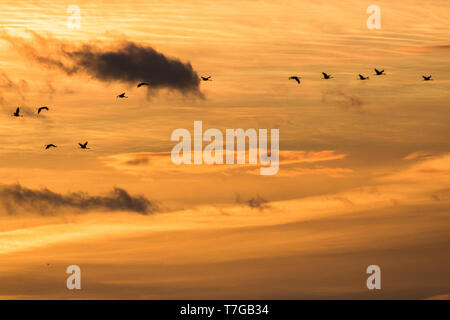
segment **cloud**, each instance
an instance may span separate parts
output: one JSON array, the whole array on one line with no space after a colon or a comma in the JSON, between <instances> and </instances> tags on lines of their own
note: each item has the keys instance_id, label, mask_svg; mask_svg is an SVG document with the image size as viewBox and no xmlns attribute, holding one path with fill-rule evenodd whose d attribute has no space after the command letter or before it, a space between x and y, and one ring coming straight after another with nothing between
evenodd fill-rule
<instances>
[{"instance_id":1,"label":"cloud","mask_svg":"<svg viewBox=\"0 0 450 320\"><path fill-rule=\"evenodd\" d=\"M450 50L450 45L432 45L428 46L420 46L410 47L403 50L410 51L437 51L446 50Z\"/></svg>"},{"instance_id":2,"label":"cloud","mask_svg":"<svg viewBox=\"0 0 450 320\"><path fill-rule=\"evenodd\" d=\"M126 190L119 188L114 188L110 194L103 196L92 196L84 192L77 192L65 194L65 195L53 192L45 188L38 190L29 189L18 184L14 185L5 185L0 187L0 207L9 215L14 215L20 213L37 213L41 215L53 215L65 211L80 213L94 210L105 211L128 211L143 214L148 214L153 213L159 210L158 205L143 196L131 196Z\"/></svg>"},{"instance_id":3,"label":"cloud","mask_svg":"<svg viewBox=\"0 0 450 320\"><path fill-rule=\"evenodd\" d=\"M88 44L77 46L63 42L59 40L42 36L30 31L31 39L17 38L4 33L1 38L8 41L11 45L28 58L50 68L56 68L70 75L81 73L85 73L98 80L105 82L118 81L134 85L141 81L150 83L149 90L162 88L176 90L184 94L193 93L201 96L199 89L200 80L198 75L189 62L183 62L176 58L169 57L149 46L127 41L120 42L108 48L102 48Z\"/></svg>"},{"instance_id":4,"label":"cloud","mask_svg":"<svg viewBox=\"0 0 450 320\"><path fill-rule=\"evenodd\" d=\"M291 177L307 175L325 175L334 178L341 178L353 173L353 170L348 168L340 168L328 167L319 166L312 168L296 168L282 169L278 171L278 176L287 177Z\"/></svg>"},{"instance_id":5,"label":"cloud","mask_svg":"<svg viewBox=\"0 0 450 320\"><path fill-rule=\"evenodd\" d=\"M138 153L129 153L106 156L100 158L107 165L116 169L132 174L162 174L166 175L171 174L207 174L218 173L227 174L239 169L241 173L252 174L260 174L259 168L265 166L260 164L235 164L209 165L205 164L199 165L177 165L172 162L171 157L171 152L142 152ZM287 173L289 173L287 167L311 164L318 162L340 160L346 157L346 154L337 153L332 150L311 151L293 150L279 150L279 164L281 167L280 172ZM295 172L294 175L313 174L326 174L340 177L344 174L353 172L351 170L339 169L336 172L333 168L327 171L323 166L318 170L309 171L309 170ZM248 159L248 150L246 150L246 159Z\"/></svg>"},{"instance_id":6,"label":"cloud","mask_svg":"<svg viewBox=\"0 0 450 320\"><path fill-rule=\"evenodd\" d=\"M19 94L22 100L25 100L25 96L26 94L29 90L29 86L27 81L23 79L17 82L11 80L9 76L5 73L1 71L0 78L0 87L1 89L5 89L10 91L14 91Z\"/></svg>"},{"instance_id":7,"label":"cloud","mask_svg":"<svg viewBox=\"0 0 450 320\"><path fill-rule=\"evenodd\" d=\"M411 153L404 157L403 160L412 160L419 159L430 158L432 155L430 153L423 151L418 151Z\"/></svg>"},{"instance_id":8,"label":"cloud","mask_svg":"<svg viewBox=\"0 0 450 320\"><path fill-rule=\"evenodd\" d=\"M27 80L14 81L4 72L0 72L0 106L6 107L9 103L5 97L3 93L14 93L18 94L22 102L26 101L26 96L29 90L29 86Z\"/></svg>"},{"instance_id":9,"label":"cloud","mask_svg":"<svg viewBox=\"0 0 450 320\"><path fill-rule=\"evenodd\" d=\"M244 204L253 209L257 209L262 210L270 208L270 205L269 205L267 200L258 195L249 199L245 201L242 201L240 195L237 195L236 200L236 202L240 204Z\"/></svg>"},{"instance_id":10,"label":"cloud","mask_svg":"<svg viewBox=\"0 0 450 320\"><path fill-rule=\"evenodd\" d=\"M441 183L448 187L448 183L450 183L450 153L438 156L430 157L425 157L421 159L422 161L413 164L410 168L406 169L387 177L382 178L382 180L389 181L402 181L410 183L413 182L420 183L422 188L426 183L437 188Z\"/></svg>"},{"instance_id":11,"label":"cloud","mask_svg":"<svg viewBox=\"0 0 450 320\"><path fill-rule=\"evenodd\" d=\"M340 90L331 90L325 92L322 97L322 101L325 103L329 103L336 104L347 110L350 109L356 110L360 110L365 104L363 100L356 96L348 94Z\"/></svg>"}]
</instances>

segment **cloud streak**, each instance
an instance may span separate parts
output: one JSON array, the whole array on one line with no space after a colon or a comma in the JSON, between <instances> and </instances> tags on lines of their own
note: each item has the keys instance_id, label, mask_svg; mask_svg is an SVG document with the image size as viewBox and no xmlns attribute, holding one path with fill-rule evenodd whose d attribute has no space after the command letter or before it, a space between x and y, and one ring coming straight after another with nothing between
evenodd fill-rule
<instances>
[{"instance_id":1,"label":"cloud streak","mask_svg":"<svg viewBox=\"0 0 450 320\"><path fill-rule=\"evenodd\" d=\"M268 203L268 201L259 195L256 195L256 196L244 201L243 202L240 196L241 195L237 195L236 200L237 203L246 205L252 209L257 209L262 210L270 208L270 206Z\"/></svg>"},{"instance_id":2,"label":"cloud streak","mask_svg":"<svg viewBox=\"0 0 450 320\"><path fill-rule=\"evenodd\" d=\"M171 152L142 152L138 153L128 153L111 155L100 158L106 165L128 173L144 175L145 174L162 174L166 175L173 174L200 174L225 173L235 170L241 170L241 172L253 175L260 174L259 168L265 166L258 164L238 164L209 165L205 164L199 165L176 165L171 161ZM348 155L331 150L311 151L295 150L279 150L279 164L286 174L285 166L292 166L313 164L319 162L324 162L344 159ZM342 169L342 170L336 174L340 175L353 171ZM313 172L314 174L327 173L323 167L322 170ZM248 160L248 149L245 156Z\"/></svg>"},{"instance_id":3,"label":"cloud streak","mask_svg":"<svg viewBox=\"0 0 450 320\"><path fill-rule=\"evenodd\" d=\"M340 90L331 90L324 93L322 97L322 102L334 104L338 105L345 110L361 110L365 103L363 100L356 96L351 94L348 94Z\"/></svg>"},{"instance_id":4,"label":"cloud streak","mask_svg":"<svg viewBox=\"0 0 450 320\"><path fill-rule=\"evenodd\" d=\"M145 215L153 213L159 210L159 206L142 195L134 196L130 195L126 190L119 188L114 188L108 195L102 196L93 196L83 192L77 192L65 194L56 193L45 188L38 190L26 188L16 183L16 185L5 185L0 187L0 206L7 215L16 215L20 213L37 213L41 215L54 215L57 213L66 212L81 213L94 210L101 211L125 211L134 212Z\"/></svg>"}]
</instances>

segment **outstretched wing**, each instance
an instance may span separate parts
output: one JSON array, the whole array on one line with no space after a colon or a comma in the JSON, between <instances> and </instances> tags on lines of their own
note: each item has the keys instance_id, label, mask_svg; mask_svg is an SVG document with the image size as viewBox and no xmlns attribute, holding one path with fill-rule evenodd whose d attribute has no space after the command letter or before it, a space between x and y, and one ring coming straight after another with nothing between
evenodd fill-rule
<instances>
[{"instance_id":1,"label":"outstretched wing","mask_svg":"<svg viewBox=\"0 0 450 320\"><path fill-rule=\"evenodd\" d=\"M324 72L322 72L323 76L325 77L329 76Z\"/></svg>"},{"instance_id":2,"label":"outstretched wing","mask_svg":"<svg viewBox=\"0 0 450 320\"><path fill-rule=\"evenodd\" d=\"M300 79L296 76L292 76L288 79L293 79L294 80L298 83L300 83Z\"/></svg>"},{"instance_id":3,"label":"outstretched wing","mask_svg":"<svg viewBox=\"0 0 450 320\"><path fill-rule=\"evenodd\" d=\"M48 107L47 107L43 106L45 107L40 107L38 110L38 114L43 110L47 110L48 111L49 110Z\"/></svg>"},{"instance_id":4,"label":"outstretched wing","mask_svg":"<svg viewBox=\"0 0 450 320\"><path fill-rule=\"evenodd\" d=\"M20 107L17 107L16 111L17 115L20 111Z\"/></svg>"},{"instance_id":5,"label":"outstretched wing","mask_svg":"<svg viewBox=\"0 0 450 320\"><path fill-rule=\"evenodd\" d=\"M382 71L381 72L375 68L376 69L374 69L377 74L380 74Z\"/></svg>"}]
</instances>

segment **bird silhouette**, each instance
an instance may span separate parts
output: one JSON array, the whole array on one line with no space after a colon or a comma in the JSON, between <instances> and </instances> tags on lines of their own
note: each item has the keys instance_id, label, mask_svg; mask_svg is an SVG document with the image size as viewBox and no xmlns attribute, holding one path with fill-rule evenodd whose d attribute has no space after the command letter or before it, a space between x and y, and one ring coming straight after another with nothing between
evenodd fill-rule
<instances>
[{"instance_id":1,"label":"bird silhouette","mask_svg":"<svg viewBox=\"0 0 450 320\"><path fill-rule=\"evenodd\" d=\"M295 80L299 85L300 83L300 79L301 77L296 76L292 76L288 78L290 79L288 80Z\"/></svg>"},{"instance_id":2,"label":"bird silhouette","mask_svg":"<svg viewBox=\"0 0 450 320\"><path fill-rule=\"evenodd\" d=\"M143 82L139 83L137 86L138 88L142 86L149 86L149 83Z\"/></svg>"},{"instance_id":3,"label":"bird silhouette","mask_svg":"<svg viewBox=\"0 0 450 320\"><path fill-rule=\"evenodd\" d=\"M322 71L323 79L329 79L333 78L331 75L330 73L330 75L324 72L323 73Z\"/></svg>"},{"instance_id":4,"label":"bird silhouette","mask_svg":"<svg viewBox=\"0 0 450 320\"><path fill-rule=\"evenodd\" d=\"M47 144L45 147L46 150L52 147L56 148L57 146L53 144Z\"/></svg>"},{"instance_id":5,"label":"bird silhouette","mask_svg":"<svg viewBox=\"0 0 450 320\"><path fill-rule=\"evenodd\" d=\"M428 81L433 80L432 77L432 75L426 76L422 75L424 76L422 76L424 80L422 81Z\"/></svg>"},{"instance_id":6,"label":"bird silhouette","mask_svg":"<svg viewBox=\"0 0 450 320\"><path fill-rule=\"evenodd\" d=\"M369 77L364 77L363 75L359 74L359 80L369 80Z\"/></svg>"},{"instance_id":7,"label":"bird silhouette","mask_svg":"<svg viewBox=\"0 0 450 320\"><path fill-rule=\"evenodd\" d=\"M126 95L125 97L125 93L122 93L118 95L117 98L128 98Z\"/></svg>"},{"instance_id":8,"label":"bird silhouette","mask_svg":"<svg viewBox=\"0 0 450 320\"><path fill-rule=\"evenodd\" d=\"M42 110L47 110L48 112L49 108L45 106L38 108L38 112L37 112L39 115Z\"/></svg>"},{"instance_id":9,"label":"bird silhouette","mask_svg":"<svg viewBox=\"0 0 450 320\"><path fill-rule=\"evenodd\" d=\"M20 107L17 107L16 111L14 112L12 116L17 117L22 117L22 115L20 115Z\"/></svg>"},{"instance_id":10,"label":"bird silhouette","mask_svg":"<svg viewBox=\"0 0 450 320\"><path fill-rule=\"evenodd\" d=\"M211 78L211 76L206 77L202 76L201 75L201 79L204 81L212 81Z\"/></svg>"},{"instance_id":11,"label":"bird silhouette","mask_svg":"<svg viewBox=\"0 0 450 320\"><path fill-rule=\"evenodd\" d=\"M374 70L376 73L376 75L386 75L384 73L384 69L380 71L375 68Z\"/></svg>"},{"instance_id":12,"label":"bird silhouette","mask_svg":"<svg viewBox=\"0 0 450 320\"><path fill-rule=\"evenodd\" d=\"M83 144L79 143L81 149L90 149L88 148L87 147L88 141L87 143L87 141Z\"/></svg>"}]
</instances>

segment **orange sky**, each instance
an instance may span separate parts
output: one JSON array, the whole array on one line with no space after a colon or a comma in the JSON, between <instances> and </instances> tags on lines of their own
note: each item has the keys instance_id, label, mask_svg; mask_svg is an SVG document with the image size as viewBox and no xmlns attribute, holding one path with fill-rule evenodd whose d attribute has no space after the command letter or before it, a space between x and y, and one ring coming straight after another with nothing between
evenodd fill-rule
<instances>
[{"instance_id":1,"label":"orange sky","mask_svg":"<svg viewBox=\"0 0 450 320\"><path fill-rule=\"evenodd\" d=\"M369 30L366 25L368 3L357 0L325 1L137 1L3 1L0 5L0 176L3 187L18 184L37 191L46 188L60 195L79 191L102 196L117 186L158 204L158 212L147 215L131 212L110 212L102 210L58 211L43 216L37 207L8 214L0 198L0 298L408 298L425 298L450 294L449 260L448 256L450 187L449 112L450 85L449 2L445 0L423 1L372 1L381 7L381 30ZM211 75L214 81L199 84L204 98L165 89L148 92L123 81L103 81L84 72L70 75L29 58L20 43L37 48L36 36L45 37L44 45L61 44L78 47L84 44L114 50L122 40L149 46L166 55L190 63L198 75ZM175 166L170 162L171 132L179 127L193 131L193 120L202 120L204 128L280 129L280 170L275 176L262 176L251 166ZM66 266L78 263L86 276L80 293L65 290ZM383 289L375 293L367 290L365 268L371 264L381 265ZM74 4L81 8L81 29L67 29L67 6ZM51 110L37 117L32 111L45 104ZM26 114L20 118L10 117L19 104ZM265 205L253 209L251 199L265 199ZM303 77L300 86L287 78L293 74ZM79 150L77 142L89 141L90 150ZM386 69L386 76L374 76L373 68ZM320 79L324 70L336 78L327 81ZM433 74L434 81L422 82L422 74ZM357 81L358 73L370 76L370 81ZM52 55L51 48L39 48L39 53ZM119 100L115 96L125 91L130 98ZM43 150L47 143L59 145L57 149Z\"/></svg>"}]
</instances>

